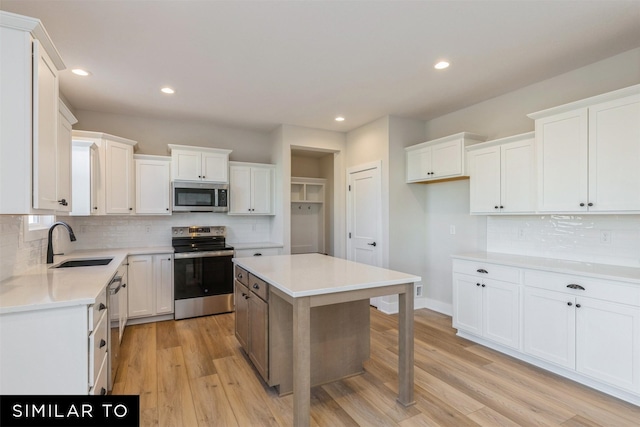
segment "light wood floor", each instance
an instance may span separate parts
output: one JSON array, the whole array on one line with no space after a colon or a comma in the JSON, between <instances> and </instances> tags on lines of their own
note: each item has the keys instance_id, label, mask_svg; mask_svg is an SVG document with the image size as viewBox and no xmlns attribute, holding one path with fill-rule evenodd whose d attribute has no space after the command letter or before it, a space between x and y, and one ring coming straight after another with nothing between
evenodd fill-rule
<instances>
[{"instance_id":1,"label":"light wood floor","mask_svg":"<svg viewBox=\"0 0 640 427\"><path fill-rule=\"evenodd\" d=\"M366 363L364 374L311 389L312 425L321 426L552 426L619 427L640 425L640 408L592 390L455 336L450 317L422 309L415 312L415 406L405 408L396 402L397 318L371 309L371 359ZM122 356L113 394L140 394L141 426L290 426L292 422L292 396L280 397L260 380L235 338L233 313L192 319L162 322L127 327L121 349Z\"/></svg>"}]
</instances>

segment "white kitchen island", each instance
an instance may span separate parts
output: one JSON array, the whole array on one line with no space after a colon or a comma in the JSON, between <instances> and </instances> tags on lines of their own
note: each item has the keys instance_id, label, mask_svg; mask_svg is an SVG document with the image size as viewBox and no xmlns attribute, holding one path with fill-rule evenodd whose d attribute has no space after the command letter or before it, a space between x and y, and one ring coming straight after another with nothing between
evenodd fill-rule
<instances>
[{"instance_id":1,"label":"white kitchen island","mask_svg":"<svg viewBox=\"0 0 640 427\"><path fill-rule=\"evenodd\" d=\"M310 421L311 355L311 308L341 304L353 301L367 300L374 297L396 294L399 296L399 358L398 364L399 392L398 401L405 406L413 405L414 372L413 337L413 283L422 280L417 276L353 262L320 254L302 254L263 257L235 258L235 264L268 284L269 292L291 304L293 312L293 333L292 342L293 364L293 387L294 403L293 426L308 426Z\"/></svg>"}]
</instances>

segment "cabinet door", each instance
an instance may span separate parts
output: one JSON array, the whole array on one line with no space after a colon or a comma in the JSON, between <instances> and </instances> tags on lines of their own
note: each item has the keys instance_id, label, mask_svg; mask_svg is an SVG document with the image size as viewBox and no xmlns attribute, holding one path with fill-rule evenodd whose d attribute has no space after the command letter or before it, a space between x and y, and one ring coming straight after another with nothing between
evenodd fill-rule
<instances>
[{"instance_id":1,"label":"cabinet door","mask_svg":"<svg viewBox=\"0 0 640 427\"><path fill-rule=\"evenodd\" d=\"M234 297L235 303L235 333L236 337L245 351L249 352L249 309L248 311L249 303L249 289L237 280L235 280L235 293Z\"/></svg>"},{"instance_id":2,"label":"cabinet door","mask_svg":"<svg viewBox=\"0 0 640 427\"><path fill-rule=\"evenodd\" d=\"M123 276L122 287L118 294L119 298L119 306L120 310L119 317L119 338L121 342L128 319L128 291L129 287L128 280L128 270L126 266L123 270Z\"/></svg>"},{"instance_id":3,"label":"cabinet door","mask_svg":"<svg viewBox=\"0 0 640 427\"><path fill-rule=\"evenodd\" d=\"M453 326L458 329L480 336L482 335L482 293L479 279L470 276L453 273Z\"/></svg>"},{"instance_id":4,"label":"cabinet door","mask_svg":"<svg viewBox=\"0 0 640 427\"><path fill-rule=\"evenodd\" d=\"M501 212L506 213L510 213L535 212L535 184L534 161L535 157L534 148L534 138L529 140L510 143L501 147L501 182L500 186L501 190Z\"/></svg>"},{"instance_id":5,"label":"cabinet door","mask_svg":"<svg viewBox=\"0 0 640 427\"><path fill-rule=\"evenodd\" d=\"M208 153L204 152L202 155L202 181L227 183L229 182L228 175L228 154Z\"/></svg>"},{"instance_id":6,"label":"cabinet door","mask_svg":"<svg viewBox=\"0 0 640 427\"><path fill-rule=\"evenodd\" d=\"M153 270L153 260L151 255L137 255L128 257L129 264L128 269L129 290L128 295L129 299L128 304L128 311L129 317L133 317L150 316L154 314Z\"/></svg>"},{"instance_id":7,"label":"cabinet door","mask_svg":"<svg viewBox=\"0 0 640 427\"><path fill-rule=\"evenodd\" d=\"M57 195L58 205L56 209L59 212L71 212L72 208L72 190L71 183L72 165L71 161L72 157L72 125L60 111L58 118L57 151L57 175L56 179L57 183Z\"/></svg>"},{"instance_id":8,"label":"cabinet door","mask_svg":"<svg viewBox=\"0 0 640 427\"><path fill-rule=\"evenodd\" d=\"M90 160L91 164L90 175L90 210L92 215L101 215L105 213L104 181L104 172L103 167L104 161L101 162L101 156L103 156L104 151L99 148L90 149Z\"/></svg>"},{"instance_id":9,"label":"cabinet door","mask_svg":"<svg viewBox=\"0 0 640 427\"><path fill-rule=\"evenodd\" d=\"M230 205L229 214L251 214L251 168L244 166L230 166L230 183L229 200Z\"/></svg>"},{"instance_id":10,"label":"cabinet door","mask_svg":"<svg viewBox=\"0 0 640 427\"><path fill-rule=\"evenodd\" d=\"M155 314L165 314L174 312L173 278L173 262L171 254L153 255L154 273L154 281L153 285L155 289Z\"/></svg>"},{"instance_id":11,"label":"cabinet door","mask_svg":"<svg viewBox=\"0 0 640 427\"><path fill-rule=\"evenodd\" d=\"M170 163L166 161L156 160L135 160L136 187L136 214L170 214Z\"/></svg>"},{"instance_id":12,"label":"cabinet door","mask_svg":"<svg viewBox=\"0 0 640 427\"><path fill-rule=\"evenodd\" d=\"M482 283L482 309L483 313L482 318L483 336L485 338L516 349L520 348L520 286L511 283L484 279Z\"/></svg>"},{"instance_id":13,"label":"cabinet door","mask_svg":"<svg viewBox=\"0 0 640 427\"><path fill-rule=\"evenodd\" d=\"M576 301L578 305L576 309L577 325L577 352L576 368L579 372L610 384L636 393L640 391L640 308L588 298L579 298Z\"/></svg>"},{"instance_id":14,"label":"cabinet door","mask_svg":"<svg viewBox=\"0 0 640 427\"><path fill-rule=\"evenodd\" d=\"M130 214L133 209L132 205L133 151L133 147L129 145L113 141L106 141L106 169L105 173L106 181L106 214Z\"/></svg>"},{"instance_id":15,"label":"cabinet door","mask_svg":"<svg viewBox=\"0 0 640 427\"><path fill-rule=\"evenodd\" d=\"M570 369L574 369L576 349L575 342L575 304L574 297L563 293L534 288L525 288L524 303L524 318L523 322L524 348L525 353Z\"/></svg>"},{"instance_id":16,"label":"cabinet door","mask_svg":"<svg viewBox=\"0 0 640 427\"><path fill-rule=\"evenodd\" d=\"M566 212L587 211L588 196L587 191L588 144L587 125L587 109L585 108L537 120L535 126L536 143L538 158L538 211L545 212Z\"/></svg>"},{"instance_id":17,"label":"cabinet door","mask_svg":"<svg viewBox=\"0 0 640 427\"><path fill-rule=\"evenodd\" d=\"M432 176L428 174L431 172L432 154L431 146L419 149L413 150L406 152L407 182L417 181L431 178Z\"/></svg>"},{"instance_id":18,"label":"cabinet door","mask_svg":"<svg viewBox=\"0 0 640 427\"><path fill-rule=\"evenodd\" d=\"M33 66L34 75L33 80L33 204L33 209L45 209L54 210L58 208L56 181L57 177L56 146L58 127L58 108L59 98L57 69L38 41L34 39L33 44L34 53Z\"/></svg>"},{"instance_id":19,"label":"cabinet door","mask_svg":"<svg viewBox=\"0 0 640 427\"><path fill-rule=\"evenodd\" d=\"M269 168L251 168L251 209L253 214L273 214L272 197L272 183L273 169Z\"/></svg>"},{"instance_id":20,"label":"cabinet door","mask_svg":"<svg viewBox=\"0 0 640 427\"><path fill-rule=\"evenodd\" d=\"M441 178L451 176L461 175L463 172L463 151L462 140L453 141L439 144L432 146L432 159L431 172L433 172L432 178Z\"/></svg>"},{"instance_id":21,"label":"cabinet door","mask_svg":"<svg viewBox=\"0 0 640 427\"><path fill-rule=\"evenodd\" d=\"M608 211L640 211L640 96L637 95L597 105L589 108L589 202L593 204L589 211L603 212Z\"/></svg>"},{"instance_id":22,"label":"cabinet door","mask_svg":"<svg viewBox=\"0 0 640 427\"><path fill-rule=\"evenodd\" d=\"M268 304L252 292L249 299L249 356L254 365L265 381L268 381Z\"/></svg>"},{"instance_id":23,"label":"cabinet door","mask_svg":"<svg viewBox=\"0 0 640 427\"><path fill-rule=\"evenodd\" d=\"M200 181L202 176L201 172L202 160L200 152L176 150L172 150L172 179L177 180L181 180Z\"/></svg>"},{"instance_id":24,"label":"cabinet door","mask_svg":"<svg viewBox=\"0 0 640 427\"><path fill-rule=\"evenodd\" d=\"M501 172L500 163L500 147L496 146L480 150L474 151L468 153L470 180L470 213L498 213L501 201L500 198Z\"/></svg>"}]
</instances>

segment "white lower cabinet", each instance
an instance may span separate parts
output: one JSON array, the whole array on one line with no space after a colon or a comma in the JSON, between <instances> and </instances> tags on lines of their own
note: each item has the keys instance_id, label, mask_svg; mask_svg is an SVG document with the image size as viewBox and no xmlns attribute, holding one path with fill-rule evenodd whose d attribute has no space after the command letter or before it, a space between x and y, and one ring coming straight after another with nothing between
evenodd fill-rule
<instances>
[{"instance_id":1,"label":"white lower cabinet","mask_svg":"<svg viewBox=\"0 0 640 427\"><path fill-rule=\"evenodd\" d=\"M454 274L454 327L513 348L519 348L520 338L520 317L519 308L520 286L517 284L482 278L461 274Z\"/></svg>"},{"instance_id":2,"label":"white lower cabinet","mask_svg":"<svg viewBox=\"0 0 640 427\"><path fill-rule=\"evenodd\" d=\"M128 308L129 318L146 317L173 313L173 254L158 254L154 255L134 255L128 257L128 294L129 299Z\"/></svg>"},{"instance_id":3,"label":"white lower cabinet","mask_svg":"<svg viewBox=\"0 0 640 427\"><path fill-rule=\"evenodd\" d=\"M525 353L566 368L573 369L580 373L632 392L640 392L640 309L616 303L541 289L530 288L525 291L524 323Z\"/></svg>"},{"instance_id":4,"label":"white lower cabinet","mask_svg":"<svg viewBox=\"0 0 640 427\"><path fill-rule=\"evenodd\" d=\"M481 343L636 404L640 404L640 286L636 281L605 279L581 272L575 275L507 265L485 264L477 261L453 259L453 325L461 336ZM517 272L520 285L490 278L491 275L507 279L510 270ZM523 265L527 262L519 259L518 264ZM520 288L522 299L517 296Z\"/></svg>"},{"instance_id":5,"label":"white lower cabinet","mask_svg":"<svg viewBox=\"0 0 640 427\"><path fill-rule=\"evenodd\" d=\"M0 377L0 395L72 395L107 394L109 316L107 308L107 292L105 287L92 305L79 305L38 310L4 313L0 315Z\"/></svg>"}]
</instances>

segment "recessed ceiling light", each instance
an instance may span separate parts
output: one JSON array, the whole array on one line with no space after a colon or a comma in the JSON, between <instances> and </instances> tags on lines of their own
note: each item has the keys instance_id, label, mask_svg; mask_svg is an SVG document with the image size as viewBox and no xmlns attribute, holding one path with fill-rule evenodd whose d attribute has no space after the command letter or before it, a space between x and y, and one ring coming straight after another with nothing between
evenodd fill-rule
<instances>
[{"instance_id":1,"label":"recessed ceiling light","mask_svg":"<svg viewBox=\"0 0 640 427\"><path fill-rule=\"evenodd\" d=\"M163 87L160 91L166 94L173 94L175 93L174 89L173 89L169 87Z\"/></svg>"},{"instance_id":2,"label":"recessed ceiling light","mask_svg":"<svg viewBox=\"0 0 640 427\"><path fill-rule=\"evenodd\" d=\"M435 64L434 68L438 69L439 70L448 68L450 64L446 61L441 61L436 64Z\"/></svg>"},{"instance_id":3,"label":"recessed ceiling light","mask_svg":"<svg viewBox=\"0 0 640 427\"><path fill-rule=\"evenodd\" d=\"M339 116L335 118L336 121L341 122L345 120L345 118L341 116Z\"/></svg>"},{"instance_id":4,"label":"recessed ceiling light","mask_svg":"<svg viewBox=\"0 0 640 427\"><path fill-rule=\"evenodd\" d=\"M89 72L83 69L77 68L71 70L72 72L73 73L79 76L89 76L90 74Z\"/></svg>"}]
</instances>

